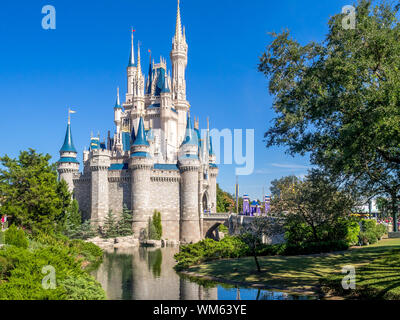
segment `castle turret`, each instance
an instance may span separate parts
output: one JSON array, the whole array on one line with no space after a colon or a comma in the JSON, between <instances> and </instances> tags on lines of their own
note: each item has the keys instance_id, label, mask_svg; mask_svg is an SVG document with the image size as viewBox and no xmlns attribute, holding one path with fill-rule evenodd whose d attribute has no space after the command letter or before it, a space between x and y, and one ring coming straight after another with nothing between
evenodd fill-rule
<instances>
[{"instance_id":1,"label":"castle turret","mask_svg":"<svg viewBox=\"0 0 400 320\"><path fill-rule=\"evenodd\" d=\"M136 237L144 237L148 225L149 219L153 215L149 201L151 191L150 187L151 183L150 177L153 166L153 161L149 152L150 150L150 145L147 140L146 137L143 117L140 117L137 133L135 139L131 147L131 155L129 165L131 172L131 192L133 223L133 231Z\"/></svg>"},{"instance_id":2,"label":"castle turret","mask_svg":"<svg viewBox=\"0 0 400 320\"><path fill-rule=\"evenodd\" d=\"M217 178L219 170L217 165L216 162L216 156L213 149L212 140L209 129L209 122L207 125L207 149L209 165L210 193L210 201L211 211L212 213L216 213L217 209L217 192L216 188L217 182Z\"/></svg>"},{"instance_id":3,"label":"castle turret","mask_svg":"<svg viewBox=\"0 0 400 320\"><path fill-rule=\"evenodd\" d=\"M172 88L174 99L179 100L186 100L186 88L185 71L187 66L188 46L186 42L186 37L182 29L179 0L178 0L178 4L176 22L176 26L175 35L172 41L172 50L170 55L172 63Z\"/></svg>"},{"instance_id":4,"label":"castle turret","mask_svg":"<svg viewBox=\"0 0 400 320\"><path fill-rule=\"evenodd\" d=\"M121 151L122 151L123 147L122 140L121 128L121 124L122 112L123 112L122 107L120 103L119 86L117 89L117 97L116 102L114 108L114 122L116 126L116 135L115 137L116 141L114 141L115 146L116 150Z\"/></svg>"},{"instance_id":5,"label":"castle turret","mask_svg":"<svg viewBox=\"0 0 400 320\"><path fill-rule=\"evenodd\" d=\"M77 159L77 152L74 146L72 138L71 126L70 119L70 115L71 111L69 109L68 114L68 123L63 146L60 150L60 158L57 163L57 168L59 175L60 180L65 180L68 185L69 192L73 192L74 188L73 179L74 175L79 172L79 163Z\"/></svg>"},{"instance_id":6,"label":"castle turret","mask_svg":"<svg viewBox=\"0 0 400 320\"><path fill-rule=\"evenodd\" d=\"M199 178L198 173L200 165L198 154L198 137L192 127L190 116L188 116L185 137L180 149L178 163L181 175L181 208L180 241L186 243L196 242L201 240L200 227L198 184Z\"/></svg>"},{"instance_id":7,"label":"castle turret","mask_svg":"<svg viewBox=\"0 0 400 320\"><path fill-rule=\"evenodd\" d=\"M134 35L133 37L134 30L132 30L131 41L131 48L129 60L127 68L127 90L128 88L127 97L127 101L132 100L133 93L134 89L134 80L136 76L137 72L137 68L135 63L134 46Z\"/></svg>"},{"instance_id":8,"label":"castle turret","mask_svg":"<svg viewBox=\"0 0 400 320\"><path fill-rule=\"evenodd\" d=\"M109 211L109 191L108 170L110 166L111 152L101 147L101 143L97 144L92 142L91 151L89 156L90 160L91 184L91 220L95 223L102 224Z\"/></svg>"}]
</instances>

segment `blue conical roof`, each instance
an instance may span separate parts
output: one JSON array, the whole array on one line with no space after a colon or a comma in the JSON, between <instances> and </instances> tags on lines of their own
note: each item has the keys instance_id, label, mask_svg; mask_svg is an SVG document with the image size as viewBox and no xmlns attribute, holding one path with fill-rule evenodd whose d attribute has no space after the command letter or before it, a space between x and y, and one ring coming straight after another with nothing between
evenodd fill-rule
<instances>
[{"instance_id":1,"label":"blue conical roof","mask_svg":"<svg viewBox=\"0 0 400 320\"><path fill-rule=\"evenodd\" d=\"M133 125L132 127L131 138L131 143L133 143L135 141L136 137L135 129Z\"/></svg>"},{"instance_id":2,"label":"blue conical roof","mask_svg":"<svg viewBox=\"0 0 400 320\"><path fill-rule=\"evenodd\" d=\"M150 94L151 94L152 86L152 75L153 69L151 59L150 57L149 72L148 71L147 87L147 92L145 93Z\"/></svg>"},{"instance_id":3,"label":"blue conical roof","mask_svg":"<svg viewBox=\"0 0 400 320\"><path fill-rule=\"evenodd\" d=\"M144 122L142 117L140 117L138 129L137 134L135 140L133 144L135 146L140 146L144 145L145 146L149 146L149 144L146 138L146 136L144 126Z\"/></svg>"},{"instance_id":4,"label":"blue conical roof","mask_svg":"<svg viewBox=\"0 0 400 320\"><path fill-rule=\"evenodd\" d=\"M210 135L209 136L209 155L212 155L210 156L214 155L214 153L212 143L212 139Z\"/></svg>"},{"instance_id":5,"label":"blue conical roof","mask_svg":"<svg viewBox=\"0 0 400 320\"><path fill-rule=\"evenodd\" d=\"M188 115L187 122L186 132L185 137L183 141L182 145L186 145L186 144L190 145L194 145L198 146L198 142L197 135L193 129L192 126L191 122L190 115Z\"/></svg>"},{"instance_id":6,"label":"blue conical roof","mask_svg":"<svg viewBox=\"0 0 400 320\"><path fill-rule=\"evenodd\" d=\"M71 125L69 124L68 123L67 128L64 143L61 149L60 148L60 152L73 152L77 153L73 143L71 129Z\"/></svg>"}]
</instances>

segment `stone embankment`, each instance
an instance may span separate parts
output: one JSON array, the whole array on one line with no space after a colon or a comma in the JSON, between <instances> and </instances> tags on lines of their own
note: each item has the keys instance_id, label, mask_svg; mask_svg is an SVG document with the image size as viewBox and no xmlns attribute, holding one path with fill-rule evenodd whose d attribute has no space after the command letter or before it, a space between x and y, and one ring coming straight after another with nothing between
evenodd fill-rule
<instances>
[{"instance_id":1,"label":"stone embankment","mask_svg":"<svg viewBox=\"0 0 400 320\"><path fill-rule=\"evenodd\" d=\"M88 242L90 242L105 250L114 249L124 249L133 248L141 246L146 247L156 247L175 246L179 246L179 241L167 240L161 239L163 240L144 240L140 241L132 236L128 236L124 237L119 237L106 239L99 237L97 237L86 240Z\"/></svg>"}]
</instances>

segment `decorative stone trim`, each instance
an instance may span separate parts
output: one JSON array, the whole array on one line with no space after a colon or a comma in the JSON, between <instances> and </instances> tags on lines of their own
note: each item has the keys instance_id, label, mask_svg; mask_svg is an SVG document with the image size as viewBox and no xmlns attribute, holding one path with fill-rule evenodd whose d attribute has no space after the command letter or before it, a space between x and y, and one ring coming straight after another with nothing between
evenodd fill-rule
<instances>
[{"instance_id":1,"label":"decorative stone trim","mask_svg":"<svg viewBox=\"0 0 400 320\"><path fill-rule=\"evenodd\" d=\"M58 171L60 174L65 173L74 173L78 172L78 169L74 168L59 168Z\"/></svg>"},{"instance_id":2,"label":"decorative stone trim","mask_svg":"<svg viewBox=\"0 0 400 320\"><path fill-rule=\"evenodd\" d=\"M138 170L136 169L145 170L152 170L153 166L152 165L144 164L131 164L130 166L131 170Z\"/></svg>"},{"instance_id":3,"label":"decorative stone trim","mask_svg":"<svg viewBox=\"0 0 400 320\"><path fill-rule=\"evenodd\" d=\"M124 176L122 177L109 177L108 180L110 182L124 182L129 183L131 181L131 177Z\"/></svg>"},{"instance_id":4,"label":"decorative stone trim","mask_svg":"<svg viewBox=\"0 0 400 320\"><path fill-rule=\"evenodd\" d=\"M108 170L109 166L92 166L90 167L91 171L104 171Z\"/></svg>"},{"instance_id":5,"label":"decorative stone trim","mask_svg":"<svg viewBox=\"0 0 400 320\"><path fill-rule=\"evenodd\" d=\"M91 182L91 178L79 178L77 179L73 179L73 182L76 183L89 183Z\"/></svg>"},{"instance_id":6,"label":"decorative stone trim","mask_svg":"<svg viewBox=\"0 0 400 320\"><path fill-rule=\"evenodd\" d=\"M180 166L180 168L179 168L181 173L189 171L196 171L196 173L199 169L199 166Z\"/></svg>"},{"instance_id":7,"label":"decorative stone trim","mask_svg":"<svg viewBox=\"0 0 400 320\"><path fill-rule=\"evenodd\" d=\"M151 181L154 182L170 182L168 183L180 182L180 178L176 177L151 177Z\"/></svg>"}]
</instances>

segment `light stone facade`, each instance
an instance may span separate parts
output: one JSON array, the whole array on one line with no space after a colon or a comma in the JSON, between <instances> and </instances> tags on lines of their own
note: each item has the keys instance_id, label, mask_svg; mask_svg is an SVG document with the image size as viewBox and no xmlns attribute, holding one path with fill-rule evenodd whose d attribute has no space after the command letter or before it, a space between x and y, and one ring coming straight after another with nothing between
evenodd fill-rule
<instances>
[{"instance_id":1,"label":"light stone facade","mask_svg":"<svg viewBox=\"0 0 400 320\"><path fill-rule=\"evenodd\" d=\"M192 125L189 113L190 105L186 98L186 88L185 71L187 64L188 47L185 32L181 25L180 9L178 4L175 35L172 41L171 59L172 75L167 70L167 61L161 57L160 62L155 64L150 58L149 72L146 80L142 72L140 50L135 55L132 32L131 52L127 69L127 81L128 87L125 104L120 103L119 88L114 109L115 132L113 136L109 134L106 141L101 142L99 137L91 137L89 150L83 151L83 172L79 172L79 163L76 159L77 153L72 142L71 126L69 120L64 144L60 152L61 158L58 163L59 176L66 181L78 202L84 218L101 225L110 209L118 216L125 206L132 211L134 236L139 239L147 229L149 219L156 210L161 212L164 239L181 241L186 243L199 241L202 237L202 216L205 211L216 213L216 181L218 172L208 127L201 135L198 120Z\"/></svg>"}]
</instances>

